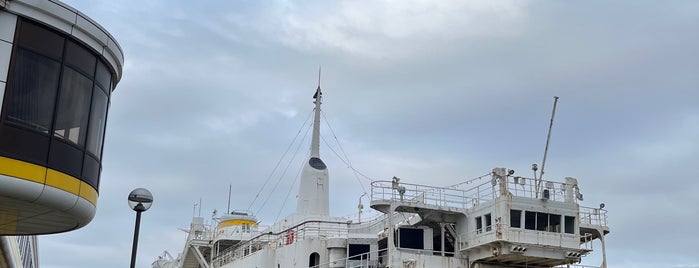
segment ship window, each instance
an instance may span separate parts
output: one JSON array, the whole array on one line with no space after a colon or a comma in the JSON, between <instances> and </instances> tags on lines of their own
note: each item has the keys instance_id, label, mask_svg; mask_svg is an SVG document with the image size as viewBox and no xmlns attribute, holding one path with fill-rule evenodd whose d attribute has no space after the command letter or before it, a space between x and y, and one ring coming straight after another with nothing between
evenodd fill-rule
<instances>
[{"instance_id":1,"label":"ship window","mask_svg":"<svg viewBox=\"0 0 699 268\"><path fill-rule=\"evenodd\" d=\"M309 257L309 267L316 267L320 265L320 257L319 253L315 252L313 252Z\"/></svg>"},{"instance_id":2,"label":"ship window","mask_svg":"<svg viewBox=\"0 0 699 268\"><path fill-rule=\"evenodd\" d=\"M485 217L485 221L486 231L487 232L492 230L492 221L491 214L487 214L483 217Z\"/></svg>"},{"instance_id":3,"label":"ship window","mask_svg":"<svg viewBox=\"0 0 699 268\"><path fill-rule=\"evenodd\" d=\"M321 159L316 157L311 157L309 160L309 165L314 168L318 170L325 170L327 167Z\"/></svg>"},{"instance_id":4,"label":"ship window","mask_svg":"<svg viewBox=\"0 0 699 268\"><path fill-rule=\"evenodd\" d=\"M420 249L424 249L424 230L415 228L399 228L399 248Z\"/></svg>"},{"instance_id":5,"label":"ship window","mask_svg":"<svg viewBox=\"0 0 699 268\"><path fill-rule=\"evenodd\" d=\"M561 231L561 215L551 214L549 214L549 224L547 230L547 231L552 232L560 233Z\"/></svg>"},{"instance_id":6,"label":"ship window","mask_svg":"<svg viewBox=\"0 0 699 268\"><path fill-rule=\"evenodd\" d=\"M511 210L510 213L510 227L517 228L521 228L521 210Z\"/></svg>"},{"instance_id":7,"label":"ship window","mask_svg":"<svg viewBox=\"0 0 699 268\"><path fill-rule=\"evenodd\" d=\"M350 244L348 248L348 252L349 260L368 260L369 258L370 246L369 244Z\"/></svg>"},{"instance_id":8,"label":"ship window","mask_svg":"<svg viewBox=\"0 0 699 268\"><path fill-rule=\"evenodd\" d=\"M544 213L537 212L536 219L536 230L541 231L546 231L546 230L548 223L548 214Z\"/></svg>"},{"instance_id":9,"label":"ship window","mask_svg":"<svg viewBox=\"0 0 699 268\"><path fill-rule=\"evenodd\" d=\"M482 233L482 216L481 218L480 216L475 218L476 226L476 232L478 233Z\"/></svg>"},{"instance_id":10,"label":"ship window","mask_svg":"<svg viewBox=\"0 0 699 268\"><path fill-rule=\"evenodd\" d=\"M536 212L525 211L525 229L531 230L535 230L536 228Z\"/></svg>"},{"instance_id":11,"label":"ship window","mask_svg":"<svg viewBox=\"0 0 699 268\"><path fill-rule=\"evenodd\" d=\"M571 216L565 216L565 233L572 234L576 233L575 232L575 217Z\"/></svg>"}]
</instances>

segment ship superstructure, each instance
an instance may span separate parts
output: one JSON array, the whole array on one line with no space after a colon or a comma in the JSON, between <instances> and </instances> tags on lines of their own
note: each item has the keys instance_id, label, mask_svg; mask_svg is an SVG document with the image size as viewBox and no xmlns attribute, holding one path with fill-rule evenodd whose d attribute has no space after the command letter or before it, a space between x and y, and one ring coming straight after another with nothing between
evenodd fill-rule
<instances>
[{"instance_id":1,"label":"ship superstructure","mask_svg":"<svg viewBox=\"0 0 699 268\"><path fill-rule=\"evenodd\" d=\"M322 93L319 85L314 96L315 109L311 150L302 172L296 212L268 227L261 228L251 214L229 213L219 218L216 228L204 225L203 218L194 217L184 251L177 259L166 253L153 263L153 268L180 267L186 268L211 267L326 267L330 268L351 267L440 267L485 268L516 267L573 267L592 251L593 241L599 241L602 246L602 264L584 267L606 267L606 260L604 236L608 233L607 213L603 205L593 208L578 205L583 198L577 179L568 176L561 182L519 176L511 169L495 168L487 174L466 182L447 187L443 187L406 183L395 177L388 181L372 181L370 207L382 215L364 222L329 216L329 172L319 153L319 127Z\"/></svg>"}]
</instances>

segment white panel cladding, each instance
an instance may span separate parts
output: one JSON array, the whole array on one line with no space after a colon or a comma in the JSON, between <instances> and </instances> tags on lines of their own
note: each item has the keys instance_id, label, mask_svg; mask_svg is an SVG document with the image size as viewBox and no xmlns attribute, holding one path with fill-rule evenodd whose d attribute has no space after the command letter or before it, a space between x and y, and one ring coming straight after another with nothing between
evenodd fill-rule
<instances>
[{"instance_id":1,"label":"white panel cladding","mask_svg":"<svg viewBox=\"0 0 699 268\"><path fill-rule=\"evenodd\" d=\"M10 58L11 57L12 45L11 43L3 42L5 41L0 41L0 82L7 82L8 78L8 74Z\"/></svg>"},{"instance_id":2,"label":"white panel cladding","mask_svg":"<svg viewBox=\"0 0 699 268\"><path fill-rule=\"evenodd\" d=\"M52 208L54 210L65 211L70 209L74 207L79 197L77 195L48 185L46 185L42 193L38 199L33 202Z\"/></svg>"},{"instance_id":3,"label":"white panel cladding","mask_svg":"<svg viewBox=\"0 0 699 268\"><path fill-rule=\"evenodd\" d=\"M11 1L7 7L11 11L41 22L66 33L71 33L72 27L76 20L78 14L73 10L69 9L64 6L51 1L41 0L23 0L21 1Z\"/></svg>"},{"instance_id":4,"label":"white panel cladding","mask_svg":"<svg viewBox=\"0 0 699 268\"><path fill-rule=\"evenodd\" d=\"M124 59L122 49L110 34L102 27L87 16L81 13L75 9L61 2L52 0L14 0L9 2L6 7L8 11L21 17L25 17L33 19L72 36L92 48L100 55L106 58L106 60L116 72L116 83L121 78ZM4 26L4 22L0 19L0 25Z\"/></svg>"},{"instance_id":5,"label":"white panel cladding","mask_svg":"<svg viewBox=\"0 0 699 268\"><path fill-rule=\"evenodd\" d=\"M0 12L0 42L14 43L13 42L15 31L16 26L17 16L13 14L1 11Z\"/></svg>"},{"instance_id":6,"label":"white panel cladding","mask_svg":"<svg viewBox=\"0 0 699 268\"><path fill-rule=\"evenodd\" d=\"M124 56L121 49L117 43L110 39L108 43L107 48L103 54L105 58L111 65L116 67L116 79L114 82L115 84L118 83L122 76L122 71L124 60Z\"/></svg>"}]
</instances>

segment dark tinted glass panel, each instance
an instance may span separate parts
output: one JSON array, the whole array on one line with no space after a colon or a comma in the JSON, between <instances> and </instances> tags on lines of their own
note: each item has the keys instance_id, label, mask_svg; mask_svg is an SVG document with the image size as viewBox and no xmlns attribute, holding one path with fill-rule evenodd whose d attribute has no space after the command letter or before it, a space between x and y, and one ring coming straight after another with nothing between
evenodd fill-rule
<instances>
[{"instance_id":1,"label":"dark tinted glass panel","mask_svg":"<svg viewBox=\"0 0 699 268\"><path fill-rule=\"evenodd\" d=\"M67 143L55 139L51 141L49 156L48 167L70 175L77 178L81 177L84 153L79 149Z\"/></svg>"},{"instance_id":2,"label":"dark tinted glass panel","mask_svg":"<svg viewBox=\"0 0 699 268\"><path fill-rule=\"evenodd\" d=\"M22 160L41 165L46 165L50 137L34 131L30 131L12 126L0 125L0 154L21 160Z\"/></svg>"},{"instance_id":3,"label":"dark tinted glass panel","mask_svg":"<svg viewBox=\"0 0 699 268\"><path fill-rule=\"evenodd\" d=\"M82 175L82 180L97 189L99 185L100 163L94 158L92 156L86 155L84 158L83 170Z\"/></svg>"},{"instance_id":4,"label":"dark tinted glass panel","mask_svg":"<svg viewBox=\"0 0 699 268\"><path fill-rule=\"evenodd\" d=\"M491 214L487 214L483 217L485 217L485 221L486 231L491 231L492 227L492 221Z\"/></svg>"},{"instance_id":5,"label":"dark tinted glass panel","mask_svg":"<svg viewBox=\"0 0 699 268\"><path fill-rule=\"evenodd\" d=\"M101 153L103 146L104 135L106 122L108 100L106 95L103 90L98 87L95 87L90 116L89 131L87 143L87 150L99 159L101 157Z\"/></svg>"},{"instance_id":6,"label":"dark tinted glass panel","mask_svg":"<svg viewBox=\"0 0 699 268\"><path fill-rule=\"evenodd\" d=\"M25 49L18 48L16 53L11 85L10 84L9 98L6 102L6 121L36 130L47 134L51 126L60 71L60 64L48 58Z\"/></svg>"},{"instance_id":7,"label":"dark tinted glass panel","mask_svg":"<svg viewBox=\"0 0 699 268\"><path fill-rule=\"evenodd\" d=\"M549 216L549 227L548 231L552 232L556 232L560 233L561 231L561 215L551 214Z\"/></svg>"},{"instance_id":8,"label":"dark tinted glass panel","mask_svg":"<svg viewBox=\"0 0 699 268\"><path fill-rule=\"evenodd\" d=\"M350 261L351 260L365 260L369 259L370 245L368 244L350 244L348 248L348 253Z\"/></svg>"},{"instance_id":9,"label":"dark tinted glass panel","mask_svg":"<svg viewBox=\"0 0 699 268\"><path fill-rule=\"evenodd\" d=\"M476 227L477 233L481 233L482 231L482 217L476 217L475 220Z\"/></svg>"},{"instance_id":10,"label":"dark tinted glass panel","mask_svg":"<svg viewBox=\"0 0 699 268\"><path fill-rule=\"evenodd\" d=\"M57 60L62 60L64 42L65 38L52 31L47 29L43 26L41 26L23 19L20 25L20 31L18 39L18 43L22 46L30 49L41 54Z\"/></svg>"},{"instance_id":11,"label":"dark tinted glass panel","mask_svg":"<svg viewBox=\"0 0 699 268\"><path fill-rule=\"evenodd\" d=\"M399 247L403 248L418 249L424 249L424 236L423 229L400 228L400 243Z\"/></svg>"},{"instance_id":12,"label":"dark tinted glass panel","mask_svg":"<svg viewBox=\"0 0 699 268\"><path fill-rule=\"evenodd\" d=\"M575 232L575 217L569 216L565 216L565 233L572 234L576 233Z\"/></svg>"},{"instance_id":13,"label":"dark tinted glass panel","mask_svg":"<svg viewBox=\"0 0 699 268\"><path fill-rule=\"evenodd\" d=\"M108 68L106 66L102 61L98 61L97 65L96 76L96 81L105 91L108 95L110 90L111 92L111 79L112 75Z\"/></svg>"},{"instance_id":14,"label":"dark tinted glass panel","mask_svg":"<svg viewBox=\"0 0 699 268\"><path fill-rule=\"evenodd\" d=\"M546 231L548 227L548 214L544 213L538 212L536 218L537 221L536 230L541 231Z\"/></svg>"},{"instance_id":15,"label":"dark tinted glass panel","mask_svg":"<svg viewBox=\"0 0 699 268\"><path fill-rule=\"evenodd\" d=\"M521 210L511 210L510 213L510 226L516 228L520 228L521 226Z\"/></svg>"},{"instance_id":16,"label":"dark tinted glass panel","mask_svg":"<svg viewBox=\"0 0 699 268\"><path fill-rule=\"evenodd\" d=\"M92 89L92 81L71 68L67 67L64 70L61 86L60 96L57 116L55 125L54 136L80 146L83 147L85 143L85 139L87 132L87 123L90 100Z\"/></svg>"},{"instance_id":17,"label":"dark tinted glass panel","mask_svg":"<svg viewBox=\"0 0 699 268\"><path fill-rule=\"evenodd\" d=\"M525 211L525 229L534 230L535 230L536 226L536 212L531 212L527 211L526 213Z\"/></svg>"},{"instance_id":18,"label":"dark tinted glass panel","mask_svg":"<svg viewBox=\"0 0 699 268\"><path fill-rule=\"evenodd\" d=\"M311 157L309 160L309 165L314 168L318 170L323 170L327 168L323 161L319 158L315 157Z\"/></svg>"},{"instance_id":19,"label":"dark tinted glass panel","mask_svg":"<svg viewBox=\"0 0 699 268\"><path fill-rule=\"evenodd\" d=\"M95 72L95 68L96 58L94 54L85 48L71 41L68 41L66 47L66 55L65 62L78 70L88 77L92 78Z\"/></svg>"}]
</instances>

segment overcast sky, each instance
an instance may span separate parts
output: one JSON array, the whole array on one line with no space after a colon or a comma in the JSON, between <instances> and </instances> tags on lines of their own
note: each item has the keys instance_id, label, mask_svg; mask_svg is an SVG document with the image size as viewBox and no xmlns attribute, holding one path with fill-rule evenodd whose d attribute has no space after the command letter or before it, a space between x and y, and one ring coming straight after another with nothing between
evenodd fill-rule
<instances>
[{"instance_id":1,"label":"overcast sky","mask_svg":"<svg viewBox=\"0 0 699 268\"><path fill-rule=\"evenodd\" d=\"M208 218L213 210L226 211L229 188L232 184L231 208L247 209L311 111L318 69L322 65L323 111L335 135L323 123L321 156L330 167L331 215L348 216L355 214L358 198L369 186L368 178L358 177L333 153L346 154L355 168L373 180L389 180L393 175L411 183L447 186L484 174L495 167L506 167L528 176L532 163L541 163L554 95L560 97L546 167L546 179L578 178L588 207L604 202L609 211L608 260L610 267L699 267L696 242L699 237L699 179L694 171L699 160L699 1L447 1L403 0L291 1L167 1L161 0L65 1L101 24L120 41L125 53L124 75L111 100L97 213L90 225L72 232L39 237L41 268L96 267L128 267L135 214L126 204L127 193L138 186L150 189L156 201L150 210L143 214L137 267L148 267L166 249L175 256L182 251L186 234L176 229L189 226L195 202L203 201L201 215ZM294 211L298 164L291 164L284 178L274 174L251 209L265 225ZM296 160L306 156L308 145L302 145ZM599 265L598 254L585 262Z\"/></svg>"}]
</instances>

